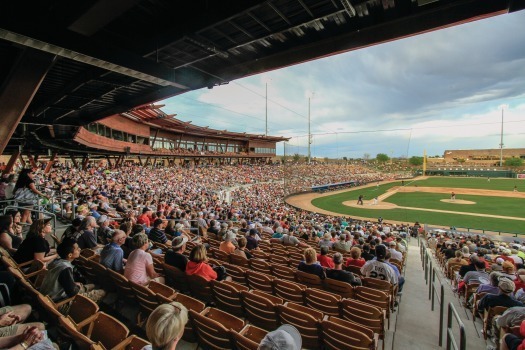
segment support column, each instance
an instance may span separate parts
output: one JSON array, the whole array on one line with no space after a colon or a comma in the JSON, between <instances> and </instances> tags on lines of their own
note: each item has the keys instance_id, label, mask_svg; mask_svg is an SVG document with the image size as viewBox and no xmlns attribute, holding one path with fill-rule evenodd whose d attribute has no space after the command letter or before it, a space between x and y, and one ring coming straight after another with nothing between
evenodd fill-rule
<instances>
[{"instance_id":1,"label":"support column","mask_svg":"<svg viewBox=\"0 0 525 350\"><path fill-rule=\"evenodd\" d=\"M47 174L51 171L53 165L56 159L57 153L58 152L54 151L51 158L47 164L45 169L44 173Z\"/></svg>"},{"instance_id":2,"label":"support column","mask_svg":"<svg viewBox=\"0 0 525 350\"><path fill-rule=\"evenodd\" d=\"M113 164L111 162L110 156L108 155L106 156L108 167L109 168L113 168Z\"/></svg>"},{"instance_id":3,"label":"support column","mask_svg":"<svg viewBox=\"0 0 525 350\"><path fill-rule=\"evenodd\" d=\"M84 172L87 168L87 166L89 162L89 155L85 155L82 162L82 170L84 170Z\"/></svg>"},{"instance_id":4,"label":"support column","mask_svg":"<svg viewBox=\"0 0 525 350\"><path fill-rule=\"evenodd\" d=\"M140 166L143 166L143 164L142 160L140 156L137 157L139 162Z\"/></svg>"},{"instance_id":5,"label":"support column","mask_svg":"<svg viewBox=\"0 0 525 350\"><path fill-rule=\"evenodd\" d=\"M78 163L76 160L76 159L73 154L70 154L70 159L71 159L73 164L75 168L79 168Z\"/></svg>"},{"instance_id":6,"label":"support column","mask_svg":"<svg viewBox=\"0 0 525 350\"><path fill-rule=\"evenodd\" d=\"M36 168L38 167L35 160L32 155L28 152L27 155L29 162L32 168Z\"/></svg>"},{"instance_id":7,"label":"support column","mask_svg":"<svg viewBox=\"0 0 525 350\"><path fill-rule=\"evenodd\" d=\"M9 74L9 78L0 93L0 106L2 106L2 126L0 129L0 154L2 154L34 96L47 73L52 66L55 60L55 56L35 49L25 48L20 58Z\"/></svg>"},{"instance_id":8,"label":"support column","mask_svg":"<svg viewBox=\"0 0 525 350\"><path fill-rule=\"evenodd\" d=\"M17 151L16 152L12 154L3 172L3 174L8 174L12 171L15 164L21 152Z\"/></svg>"},{"instance_id":9,"label":"support column","mask_svg":"<svg viewBox=\"0 0 525 350\"><path fill-rule=\"evenodd\" d=\"M18 159L19 159L23 167L25 167L26 163L24 159L23 158L22 154L19 153L18 155Z\"/></svg>"}]
</instances>

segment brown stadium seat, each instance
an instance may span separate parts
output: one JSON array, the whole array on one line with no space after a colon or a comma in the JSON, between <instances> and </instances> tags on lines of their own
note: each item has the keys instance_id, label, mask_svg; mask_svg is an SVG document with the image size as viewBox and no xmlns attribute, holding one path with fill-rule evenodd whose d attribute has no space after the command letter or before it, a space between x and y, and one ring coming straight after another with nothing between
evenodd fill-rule
<instances>
[{"instance_id":1,"label":"brown stadium seat","mask_svg":"<svg viewBox=\"0 0 525 350\"><path fill-rule=\"evenodd\" d=\"M214 301L213 299L211 287L211 283L201 276L197 275L188 275L187 278L190 291L191 295L196 298L206 303Z\"/></svg>"},{"instance_id":2,"label":"brown stadium seat","mask_svg":"<svg viewBox=\"0 0 525 350\"><path fill-rule=\"evenodd\" d=\"M312 308L320 311L327 315L339 317L341 313L340 310L340 306L341 296L317 289L311 288L305 289L304 296L305 304Z\"/></svg>"},{"instance_id":3,"label":"brown stadium seat","mask_svg":"<svg viewBox=\"0 0 525 350\"><path fill-rule=\"evenodd\" d=\"M275 278L271 275L251 270L246 270L246 274L248 286L252 289L260 290L269 293L273 292L272 282Z\"/></svg>"},{"instance_id":4,"label":"brown stadium seat","mask_svg":"<svg viewBox=\"0 0 525 350\"><path fill-rule=\"evenodd\" d=\"M200 313L190 310L190 317L197 335L199 345L205 348L215 350L228 350L232 349L232 345L230 329L239 333L244 328L245 324L243 320L218 309L212 308L207 308Z\"/></svg>"},{"instance_id":5,"label":"brown stadium seat","mask_svg":"<svg viewBox=\"0 0 525 350\"><path fill-rule=\"evenodd\" d=\"M319 276L301 271L297 270L295 274L296 276L296 281L303 284L307 285L310 288L316 288L321 289L323 288L323 284L322 280Z\"/></svg>"},{"instance_id":6,"label":"brown stadium seat","mask_svg":"<svg viewBox=\"0 0 525 350\"><path fill-rule=\"evenodd\" d=\"M361 276L362 276L361 269L360 267L351 265L345 267L345 270L351 272L356 275Z\"/></svg>"},{"instance_id":7,"label":"brown stadium seat","mask_svg":"<svg viewBox=\"0 0 525 350\"><path fill-rule=\"evenodd\" d=\"M265 251L259 250L253 249L255 250L250 251L256 260L257 259L265 260L265 261L269 260L270 254L266 253ZM249 259L252 260L254 259Z\"/></svg>"},{"instance_id":8,"label":"brown stadium seat","mask_svg":"<svg viewBox=\"0 0 525 350\"><path fill-rule=\"evenodd\" d=\"M166 280L166 284L174 289L184 293L189 292L189 288L187 278L185 272L176 267L170 265L165 263L162 264Z\"/></svg>"},{"instance_id":9,"label":"brown stadium seat","mask_svg":"<svg viewBox=\"0 0 525 350\"><path fill-rule=\"evenodd\" d=\"M336 294L342 297L343 298L353 298L354 295L354 291L352 285L346 282L339 281L334 279L327 278L323 280L324 290L328 291L328 292Z\"/></svg>"},{"instance_id":10,"label":"brown stadium seat","mask_svg":"<svg viewBox=\"0 0 525 350\"><path fill-rule=\"evenodd\" d=\"M508 309L507 307L499 306L494 306L496 307L491 307L487 310L484 311L483 318L483 335L485 340L489 339L488 338L488 334L492 326L492 321L495 316L501 315Z\"/></svg>"},{"instance_id":11,"label":"brown stadium seat","mask_svg":"<svg viewBox=\"0 0 525 350\"><path fill-rule=\"evenodd\" d=\"M284 300L280 298L264 292L255 290L249 291L242 291L242 301L245 312L246 318L249 322L257 326L265 329L269 331L275 330L278 326L278 313L277 306L284 304Z\"/></svg>"},{"instance_id":12,"label":"brown stadium seat","mask_svg":"<svg viewBox=\"0 0 525 350\"><path fill-rule=\"evenodd\" d=\"M362 286L354 287L354 294L356 299L361 301L378 307L382 309L385 313L386 317L388 321L388 328L390 328L390 305L389 296L386 292L371 288Z\"/></svg>"},{"instance_id":13,"label":"brown stadium seat","mask_svg":"<svg viewBox=\"0 0 525 350\"><path fill-rule=\"evenodd\" d=\"M252 325L247 325L239 332L231 331L233 343L233 348L240 350L258 350L259 344L268 332L267 331Z\"/></svg>"},{"instance_id":14,"label":"brown stadium seat","mask_svg":"<svg viewBox=\"0 0 525 350\"><path fill-rule=\"evenodd\" d=\"M269 260L269 262L273 265L277 265L286 266L288 267L290 263L290 261L287 255L281 255L271 254Z\"/></svg>"},{"instance_id":15,"label":"brown stadium seat","mask_svg":"<svg viewBox=\"0 0 525 350\"><path fill-rule=\"evenodd\" d=\"M121 301L121 298L125 301L132 304L135 303L135 294L131 287L127 278L120 274L112 270L107 270L108 276L115 286L118 294L119 298L117 302Z\"/></svg>"},{"instance_id":16,"label":"brown stadium seat","mask_svg":"<svg viewBox=\"0 0 525 350\"><path fill-rule=\"evenodd\" d=\"M357 300L345 299L341 301L342 311L342 318L366 327L374 331L382 341L383 350L385 346L384 342L385 332L385 312L380 308Z\"/></svg>"},{"instance_id":17,"label":"brown stadium seat","mask_svg":"<svg viewBox=\"0 0 525 350\"><path fill-rule=\"evenodd\" d=\"M242 256L234 254L230 254L230 260L231 264L241 267L245 268L249 268L249 260L246 258Z\"/></svg>"},{"instance_id":18,"label":"brown stadium seat","mask_svg":"<svg viewBox=\"0 0 525 350\"><path fill-rule=\"evenodd\" d=\"M141 350L146 346L151 344L147 341L135 335L132 335L126 339L126 345L125 350Z\"/></svg>"},{"instance_id":19,"label":"brown stadium seat","mask_svg":"<svg viewBox=\"0 0 525 350\"><path fill-rule=\"evenodd\" d=\"M272 275L273 275L277 278L290 281L295 281L295 269L290 267L278 264L273 263L271 266L272 270Z\"/></svg>"},{"instance_id":20,"label":"brown stadium seat","mask_svg":"<svg viewBox=\"0 0 525 350\"><path fill-rule=\"evenodd\" d=\"M60 329L69 337L70 337L75 346L76 349L81 350L90 350L95 348L94 346L96 343L90 339L90 338L83 334L77 329L75 324L69 319L64 316L60 316L59 321ZM98 345L102 346L101 344Z\"/></svg>"},{"instance_id":21,"label":"brown stadium seat","mask_svg":"<svg viewBox=\"0 0 525 350\"><path fill-rule=\"evenodd\" d=\"M272 272L271 265L267 262L263 260L254 258L249 260L249 264L251 269L255 271L270 275L272 274Z\"/></svg>"},{"instance_id":22,"label":"brown stadium seat","mask_svg":"<svg viewBox=\"0 0 525 350\"><path fill-rule=\"evenodd\" d=\"M158 294L157 295L161 303L170 303L174 301L178 302L185 306L188 310L192 310L200 314L205 308L205 304L202 302L192 297L185 295L181 293L178 293L170 299ZM197 340L196 335L194 331L192 322L187 322L182 338L184 340L188 342L195 343Z\"/></svg>"},{"instance_id":23,"label":"brown stadium seat","mask_svg":"<svg viewBox=\"0 0 525 350\"><path fill-rule=\"evenodd\" d=\"M230 254L227 253L223 251L218 250L214 250L214 255L213 257L218 260L223 262L230 263Z\"/></svg>"},{"instance_id":24,"label":"brown stadium seat","mask_svg":"<svg viewBox=\"0 0 525 350\"><path fill-rule=\"evenodd\" d=\"M136 302L138 303L140 312L137 315L137 326L142 327L145 323L150 314L160 305L159 299L158 299L156 294L147 287L138 284L133 282L129 281L129 284L135 295Z\"/></svg>"},{"instance_id":25,"label":"brown stadium seat","mask_svg":"<svg viewBox=\"0 0 525 350\"><path fill-rule=\"evenodd\" d=\"M394 304L397 292L397 286L395 286L391 283L387 281L382 280L375 278L368 277L364 277L360 280L362 280L363 286L379 290L388 293L389 297L390 305L392 312L394 309Z\"/></svg>"},{"instance_id":26,"label":"brown stadium seat","mask_svg":"<svg viewBox=\"0 0 525 350\"><path fill-rule=\"evenodd\" d=\"M87 264L94 276L93 278L96 279L97 285L100 285L101 288L107 291L114 291L115 288L108 275L107 268L98 262L94 260L87 260Z\"/></svg>"},{"instance_id":27,"label":"brown stadium seat","mask_svg":"<svg viewBox=\"0 0 525 350\"><path fill-rule=\"evenodd\" d=\"M284 300L289 302L293 302L299 304L304 304L304 298L303 294L307 287L306 285L294 282L277 279L276 278L273 282L274 295L278 296Z\"/></svg>"},{"instance_id":28,"label":"brown stadium seat","mask_svg":"<svg viewBox=\"0 0 525 350\"><path fill-rule=\"evenodd\" d=\"M244 285L247 285L246 272L248 269L243 267L232 264L228 264L224 263L223 265L226 269L227 275L231 277L233 281Z\"/></svg>"},{"instance_id":29,"label":"brown stadium seat","mask_svg":"<svg viewBox=\"0 0 525 350\"><path fill-rule=\"evenodd\" d=\"M148 289L149 289L154 293L158 295L161 295L168 299L173 299L173 297L177 295L177 291L172 288L162 283L152 280L148 285Z\"/></svg>"},{"instance_id":30,"label":"brown stadium seat","mask_svg":"<svg viewBox=\"0 0 525 350\"><path fill-rule=\"evenodd\" d=\"M314 310L305 306L292 303L287 303L284 305L278 305L280 324L290 324L297 328L301 335L303 343L303 348L312 349L318 349L322 347L321 338L319 332L321 322L324 316L322 312Z\"/></svg>"},{"instance_id":31,"label":"brown stadium seat","mask_svg":"<svg viewBox=\"0 0 525 350\"><path fill-rule=\"evenodd\" d=\"M249 288L243 285L234 282L226 281L212 281L212 288L214 300L218 308L231 314L237 316L241 317L244 315L244 311L242 305L241 291L249 291Z\"/></svg>"},{"instance_id":32,"label":"brown stadium seat","mask_svg":"<svg viewBox=\"0 0 525 350\"><path fill-rule=\"evenodd\" d=\"M321 324L323 343L326 350L364 350L375 349L375 343L374 332L360 325L334 317L329 317L328 320L323 320Z\"/></svg>"}]
</instances>

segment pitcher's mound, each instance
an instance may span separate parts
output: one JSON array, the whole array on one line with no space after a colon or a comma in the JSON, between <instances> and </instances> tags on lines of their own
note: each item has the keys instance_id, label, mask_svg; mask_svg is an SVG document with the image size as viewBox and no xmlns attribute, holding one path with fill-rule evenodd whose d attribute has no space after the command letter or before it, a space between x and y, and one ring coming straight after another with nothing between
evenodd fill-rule
<instances>
[{"instance_id":1,"label":"pitcher's mound","mask_svg":"<svg viewBox=\"0 0 525 350\"><path fill-rule=\"evenodd\" d=\"M456 199L457 200L446 199L442 199L439 201L443 202L457 204L465 204L469 205L476 204L476 202L464 200L460 200Z\"/></svg>"},{"instance_id":2,"label":"pitcher's mound","mask_svg":"<svg viewBox=\"0 0 525 350\"><path fill-rule=\"evenodd\" d=\"M346 201L342 203L344 205L350 207L369 209L393 209L397 207L395 204L386 202L378 202L378 204L373 204L373 200L364 201L364 205L357 205L355 200L351 200L353 201Z\"/></svg>"}]
</instances>

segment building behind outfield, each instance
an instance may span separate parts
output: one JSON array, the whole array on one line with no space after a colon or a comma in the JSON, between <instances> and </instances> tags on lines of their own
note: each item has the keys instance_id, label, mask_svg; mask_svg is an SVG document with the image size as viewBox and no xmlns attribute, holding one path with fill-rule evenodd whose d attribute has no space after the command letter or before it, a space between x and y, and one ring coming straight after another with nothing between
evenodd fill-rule
<instances>
[{"instance_id":1,"label":"building behind outfield","mask_svg":"<svg viewBox=\"0 0 525 350\"><path fill-rule=\"evenodd\" d=\"M444 152L443 161L446 163L465 163L476 164L499 165L501 150L499 149L477 149L473 150L447 150ZM518 158L525 159L525 148L513 148L511 149L503 149L503 160L510 158Z\"/></svg>"}]
</instances>

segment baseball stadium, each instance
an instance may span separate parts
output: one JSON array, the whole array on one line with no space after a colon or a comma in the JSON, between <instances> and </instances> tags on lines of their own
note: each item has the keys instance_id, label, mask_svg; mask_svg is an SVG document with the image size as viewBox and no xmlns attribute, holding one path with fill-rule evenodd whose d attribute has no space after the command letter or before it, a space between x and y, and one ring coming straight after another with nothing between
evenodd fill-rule
<instances>
[{"instance_id":1,"label":"baseball stadium","mask_svg":"<svg viewBox=\"0 0 525 350\"><path fill-rule=\"evenodd\" d=\"M279 350L524 349L525 341L525 151L521 139L523 53L516 43L522 32L525 0L248 0L179 2L164 0L19 1L0 4L0 348L16 350ZM484 56L457 51L471 60L452 74L435 57L455 58L451 52L468 44L446 30L459 27L473 39L475 31L468 25L499 18L510 23L487 26L500 43L512 40L511 59L500 52ZM408 41L432 33L443 33L442 41L422 48ZM266 81L260 90L248 79L277 72L285 83ZM508 98L511 104L498 107L498 121L494 123L492 103ZM460 105L468 134L451 111ZM298 111L298 98L308 101L308 115ZM345 53L360 54L362 62L341 58ZM397 113L380 112L381 105L394 105ZM416 76L417 84L408 89L405 78ZM379 96L370 86L381 86L388 92ZM441 153L428 158L424 146ZM493 67L481 59L489 57L499 62ZM268 86L281 94L269 99ZM424 106L417 110L408 102L417 100ZM405 57L404 62L389 63L391 57ZM472 82L488 89L468 90ZM441 113L433 113L433 103L442 105ZM320 105L311 119L311 102ZM473 71L483 65L483 79ZM406 41L403 49L391 44ZM497 149L490 138L500 140Z\"/></svg>"}]
</instances>

